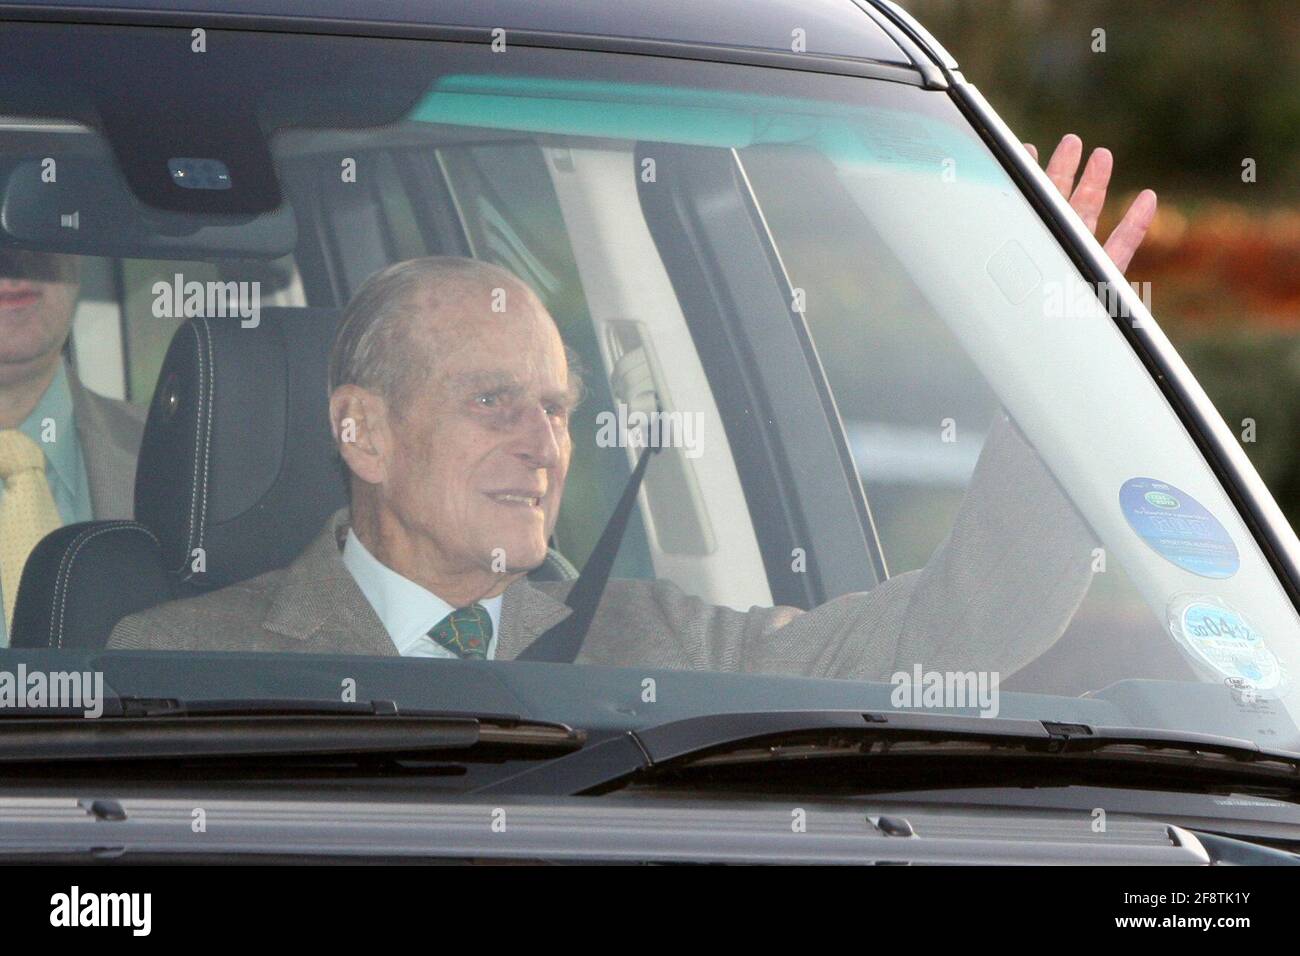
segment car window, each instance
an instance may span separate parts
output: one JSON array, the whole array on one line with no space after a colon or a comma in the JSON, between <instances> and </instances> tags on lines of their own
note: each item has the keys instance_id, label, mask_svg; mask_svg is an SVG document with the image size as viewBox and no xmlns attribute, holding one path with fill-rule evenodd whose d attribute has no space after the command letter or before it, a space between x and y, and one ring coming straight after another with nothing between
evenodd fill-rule
<instances>
[{"instance_id":1,"label":"car window","mask_svg":"<svg viewBox=\"0 0 1300 956\"><path fill-rule=\"evenodd\" d=\"M836 398L856 467L871 502L890 569L896 573L923 567L951 527L997 407L997 398L926 298L921 283L910 277L847 194L824 156L808 148L760 146L743 151L741 160L804 311L821 362ZM944 422L960 413L962 428L944 442ZM786 185L797 178L803 186L796 193Z\"/></svg>"},{"instance_id":2,"label":"car window","mask_svg":"<svg viewBox=\"0 0 1300 956\"><path fill-rule=\"evenodd\" d=\"M305 302L300 280L291 258L268 264L218 264L194 261L123 259L87 256L80 258L80 280L70 339L69 354L80 380L97 393L144 407L149 404L168 345L185 318L159 306L159 283L172 287L176 274L184 277L183 281L217 282L222 290L238 288L238 282L258 281L259 292L265 290L268 305L304 306Z\"/></svg>"},{"instance_id":3,"label":"car window","mask_svg":"<svg viewBox=\"0 0 1300 956\"><path fill-rule=\"evenodd\" d=\"M166 350L176 330L185 319L171 304L162 302L175 290L177 275L182 277L181 283L200 282L205 288L204 310L208 308L206 290L210 287L229 299L232 314L241 282L248 289L254 281L266 305L300 306L306 304L291 257L280 261L265 263L219 263L191 261L123 259L120 263L123 344L130 401L147 407L158 377Z\"/></svg>"},{"instance_id":4,"label":"car window","mask_svg":"<svg viewBox=\"0 0 1300 956\"><path fill-rule=\"evenodd\" d=\"M837 170L816 152L791 147L755 147L739 154L797 295L840 412L855 465L873 509L889 569L895 574L922 569L942 548L959 515L988 435L1003 412L996 393L926 292L948 266L940 260L923 275L912 275L855 201ZM1122 677L1191 677L1186 663L1163 638L1161 622L1152 618L1122 564L1112 562L1100 539L1080 545L1096 551L1087 595L1055 646L1010 679L1010 685L1069 693L1101 688ZM796 193L782 187L798 174L803 187ZM1140 656L1124 652L1135 641L1147 649ZM997 545L991 555L1014 545L1008 540Z\"/></svg>"},{"instance_id":5,"label":"car window","mask_svg":"<svg viewBox=\"0 0 1300 956\"><path fill-rule=\"evenodd\" d=\"M842 681L887 692L955 672L1007 690L1022 717L1102 720L1297 744L1298 615L1234 496L1131 345L1115 319L951 97L917 83L606 53L514 48L506 58L473 44L219 31L220 59L190 59L184 30L17 24L0 39L2 235L13 322L64 324L79 293L69 387L96 520L126 523L96 539L92 577L60 578L69 535L51 509L21 594L6 583L11 646L108 651L119 681L180 699L222 680L227 695L264 695L266 684L203 654L259 654L271 682L302 651L319 655L330 686L347 684L357 659L493 659L505 674L533 649L571 644L579 666L787 678L813 696ZM139 75L49 92L26 76L33 50L52 61L141 62ZM230 95L152 139L140 131L215 82ZM134 651L199 655L185 678L137 664ZM653 678L634 701L591 709L647 722ZM544 703L557 714L582 693L558 677ZM116 586L112 567L131 568L133 586ZM922 704L969 714L972 701ZM50 615L53 588L73 611ZM676 706L710 707L699 691Z\"/></svg>"},{"instance_id":6,"label":"car window","mask_svg":"<svg viewBox=\"0 0 1300 956\"><path fill-rule=\"evenodd\" d=\"M525 279L557 319L562 336L586 368L600 368L602 358L563 217L541 148L533 141L517 141L468 146L451 146L435 150L436 162L446 180L473 256L501 265ZM556 548L579 564L585 563L603 528L604 523L631 471L625 460L603 454L595 442L598 416L613 411L615 403L604 378L594 377L586 400L576 411L569 428L577 438L566 494L582 506L563 509L555 534ZM615 571L618 576L650 578L653 574L639 513L624 537Z\"/></svg>"}]
</instances>

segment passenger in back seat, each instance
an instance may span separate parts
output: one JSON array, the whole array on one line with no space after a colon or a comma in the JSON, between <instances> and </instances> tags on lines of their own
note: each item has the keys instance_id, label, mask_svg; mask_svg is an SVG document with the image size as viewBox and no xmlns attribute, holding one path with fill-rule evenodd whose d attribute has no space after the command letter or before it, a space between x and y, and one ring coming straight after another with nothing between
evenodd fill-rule
<instances>
[{"instance_id":1,"label":"passenger in back seat","mask_svg":"<svg viewBox=\"0 0 1300 956\"><path fill-rule=\"evenodd\" d=\"M135 465L143 430L144 412L128 404L100 396L84 388L63 356L78 296L79 260L74 256L0 249L0 604L0 646L8 646L8 633L22 570L31 551L43 536L64 524L102 518L129 518L132 512Z\"/></svg>"}]
</instances>

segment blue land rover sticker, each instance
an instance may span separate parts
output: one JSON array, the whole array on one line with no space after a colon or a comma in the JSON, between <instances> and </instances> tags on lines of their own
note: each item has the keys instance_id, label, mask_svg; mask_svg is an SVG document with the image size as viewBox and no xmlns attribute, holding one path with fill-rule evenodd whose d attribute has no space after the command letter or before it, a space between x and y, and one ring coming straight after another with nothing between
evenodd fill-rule
<instances>
[{"instance_id":1,"label":"blue land rover sticker","mask_svg":"<svg viewBox=\"0 0 1300 956\"><path fill-rule=\"evenodd\" d=\"M1120 489L1120 505L1126 519L1135 532L1154 550L1168 560L1187 571L1208 578L1228 578L1237 572L1240 563L1237 549L1226 528L1196 500L1172 485L1154 479L1138 477L1126 481Z\"/></svg>"},{"instance_id":2,"label":"blue land rover sticker","mask_svg":"<svg viewBox=\"0 0 1300 956\"><path fill-rule=\"evenodd\" d=\"M1237 611L1220 601L1208 598L1190 599L1177 610L1176 627L1182 640L1194 656L1224 677L1241 682L1260 691L1269 691L1277 688L1282 679L1281 665L1264 643L1261 636Z\"/></svg>"}]
</instances>

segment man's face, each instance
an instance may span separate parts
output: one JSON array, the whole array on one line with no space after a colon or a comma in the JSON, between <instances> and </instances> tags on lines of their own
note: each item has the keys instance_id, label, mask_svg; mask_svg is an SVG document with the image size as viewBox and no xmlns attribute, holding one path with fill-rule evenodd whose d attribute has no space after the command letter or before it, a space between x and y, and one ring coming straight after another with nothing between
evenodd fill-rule
<instances>
[{"instance_id":1,"label":"man's face","mask_svg":"<svg viewBox=\"0 0 1300 956\"><path fill-rule=\"evenodd\" d=\"M0 386L10 376L17 377L26 374L32 366L58 352L67 337L77 298L77 265L75 257L41 253L0 250Z\"/></svg>"},{"instance_id":2,"label":"man's face","mask_svg":"<svg viewBox=\"0 0 1300 956\"><path fill-rule=\"evenodd\" d=\"M563 343L551 318L536 299L511 289L509 314L494 314L484 308L468 308L460 315L418 315L414 360L427 362L431 374L426 384L416 387L407 407L390 409L391 452L383 492L389 507L409 531L431 542L446 571L462 573L471 569L518 573L540 565L557 518L571 453L568 424L574 401Z\"/></svg>"}]
</instances>

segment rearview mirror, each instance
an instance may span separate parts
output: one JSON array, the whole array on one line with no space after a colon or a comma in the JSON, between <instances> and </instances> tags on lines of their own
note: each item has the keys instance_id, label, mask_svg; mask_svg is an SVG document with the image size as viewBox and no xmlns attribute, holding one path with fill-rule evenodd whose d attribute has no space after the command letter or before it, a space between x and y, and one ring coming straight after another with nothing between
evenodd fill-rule
<instances>
[{"instance_id":1,"label":"rearview mirror","mask_svg":"<svg viewBox=\"0 0 1300 956\"><path fill-rule=\"evenodd\" d=\"M123 258L172 259L236 258L243 259L275 259L292 252L298 242L296 220L287 202L272 212L255 215L180 213L151 208L138 201L123 180L112 160L106 156L29 157L7 157L0 161L0 181L4 182L0 214L2 241L32 250ZM172 176L164 165L159 175Z\"/></svg>"}]
</instances>

